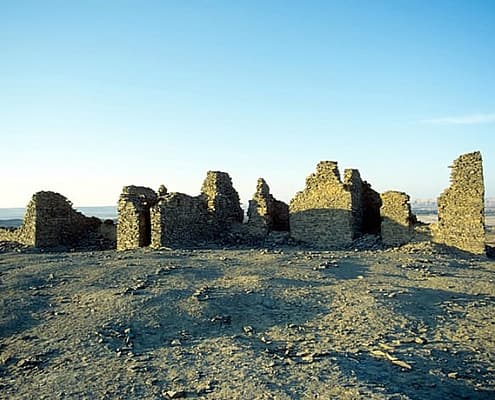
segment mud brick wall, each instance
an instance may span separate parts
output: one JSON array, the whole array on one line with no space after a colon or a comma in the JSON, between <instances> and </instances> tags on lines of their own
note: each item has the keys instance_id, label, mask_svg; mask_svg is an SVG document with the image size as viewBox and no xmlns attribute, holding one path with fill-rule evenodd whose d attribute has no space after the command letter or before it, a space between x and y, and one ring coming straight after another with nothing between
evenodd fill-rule
<instances>
[{"instance_id":1,"label":"mud brick wall","mask_svg":"<svg viewBox=\"0 0 495 400\"><path fill-rule=\"evenodd\" d=\"M351 173L347 187L342 183L336 161L321 161L317 166L317 171L306 178L306 185L304 190L297 193L289 204L290 218L290 228L291 236L296 240L319 247L334 247L349 244L354 239L353 206L353 194L348 190L355 184L350 182L356 177Z\"/></svg>"},{"instance_id":2,"label":"mud brick wall","mask_svg":"<svg viewBox=\"0 0 495 400\"><path fill-rule=\"evenodd\" d=\"M217 171L208 171L206 178L202 185L201 192L205 200L208 211L208 223L214 237L220 237L232 229L233 225L239 224L243 222L244 214L240 204L239 195L232 185L232 181L228 173Z\"/></svg>"},{"instance_id":3,"label":"mud brick wall","mask_svg":"<svg viewBox=\"0 0 495 400\"><path fill-rule=\"evenodd\" d=\"M482 158L480 152L473 152L459 156L451 167L451 185L438 197L438 223L431 226L433 240L474 254L485 254L484 188Z\"/></svg>"},{"instance_id":4,"label":"mud brick wall","mask_svg":"<svg viewBox=\"0 0 495 400\"><path fill-rule=\"evenodd\" d=\"M4 237L0 232L0 240L9 240L40 248L51 248L61 246L70 246L91 245L98 240L101 223L99 219L93 217L89 218L73 209L70 201L62 195L58 193L47 191L42 191L34 194L30 202L27 207L22 226L15 230L9 230L9 234Z\"/></svg>"},{"instance_id":5,"label":"mud brick wall","mask_svg":"<svg viewBox=\"0 0 495 400\"><path fill-rule=\"evenodd\" d=\"M151 246L155 248L181 245L190 246L206 240L211 239L207 223L208 219L208 211L203 196L194 197L181 193L171 193L163 196L156 205L151 208Z\"/></svg>"},{"instance_id":6,"label":"mud brick wall","mask_svg":"<svg viewBox=\"0 0 495 400\"><path fill-rule=\"evenodd\" d=\"M148 246L151 242L151 207L155 205L158 200L157 194L150 188L138 186L125 186L120 196L118 203L117 245L117 250L122 250L131 249Z\"/></svg>"},{"instance_id":7,"label":"mud brick wall","mask_svg":"<svg viewBox=\"0 0 495 400\"><path fill-rule=\"evenodd\" d=\"M281 201L277 200L271 195L269 187L263 178L259 178L257 182L257 188L252 200L249 201L248 214L248 220L247 224L249 234L256 238L262 239L271 231L289 231L289 214L288 205Z\"/></svg>"},{"instance_id":8,"label":"mud brick wall","mask_svg":"<svg viewBox=\"0 0 495 400\"><path fill-rule=\"evenodd\" d=\"M409 196L405 193L396 191L388 191L381 194L381 199L382 205L380 210L382 219L381 226L381 231L382 241L385 245L392 246L398 246L407 243L412 239L414 216L411 211Z\"/></svg>"}]
</instances>

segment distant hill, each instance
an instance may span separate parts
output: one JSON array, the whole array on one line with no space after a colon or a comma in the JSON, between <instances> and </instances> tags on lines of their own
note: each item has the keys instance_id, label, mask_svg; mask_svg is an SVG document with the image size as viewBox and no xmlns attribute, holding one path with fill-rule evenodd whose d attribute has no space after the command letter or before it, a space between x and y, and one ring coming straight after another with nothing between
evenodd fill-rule
<instances>
[{"instance_id":1,"label":"distant hill","mask_svg":"<svg viewBox=\"0 0 495 400\"><path fill-rule=\"evenodd\" d=\"M436 215L437 209L437 199L413 199L411 202L411 208L415 214L424 214L435 213ZM495 197L490 197L485 199L485 211L487 215L495 215Z\"/></svg>"}]
</instances>

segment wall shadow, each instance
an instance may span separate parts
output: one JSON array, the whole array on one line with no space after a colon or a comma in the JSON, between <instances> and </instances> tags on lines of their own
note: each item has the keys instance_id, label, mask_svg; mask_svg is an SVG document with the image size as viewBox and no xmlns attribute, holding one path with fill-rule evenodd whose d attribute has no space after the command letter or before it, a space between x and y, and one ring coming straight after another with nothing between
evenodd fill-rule
<instances>
[{"instance_id":1,"label":"wall shadow","mask_svg":"<svg viewBox=\"0 0 495 400\"><path fill-rule=\"evenodd\" d=\"M270 290L243 290L239 288L228 290L212 286L202 285L187 289L171 289L160 295L143 300L140 314L128 320L116 319L108 324L112 326L128 326L133 334L133 351L141 353L164 347L170 347L174 339L181 340L181 347L185 348L205 339L220 337L249 337L266 331L275 326L301 325L327 311L331 303L331 298L323 305L311 296L290 299L276 294L277 288L292 289L300 289L309 285L315 287L323 283L317 281L303 282L296 279L275 278L269 281Z\"/></svg>"},{"instance_id":2,"label":"wall shadow","mask_svg":"<svg viewBox=\"0 0 495 400\"><path fill-rule=\"evenodd\" d=\"M8 287L4 286L2 289L3 293L0 299L0 339L6 338L32 328L42 322L40 318L35 317L49 308L50 300L51 296L43 293L42 289L48 284L47 280L36 275L34 276L25 274L20 276L14 283ZM7 290L15 295L11 296L5 296Z\"/></svg>"},{"instance_id":3,"label":"wall shadow","mask_svg":"<svg viewBox=\"0 0 495 400\"><path fill-rule=\"evenodd\" d=\"M339 367L344 374L355 376L361 382L372 388L380 388L380 393L391 396L404 396L411 399L433 399L437 400L452 399L469 399L490 400L494 398L495 388L483 386L483 381L490 377L490 366L479 363L469 363L470 354L466 352L458 352L454 355L450 354L446 358L436 352L432 352L432 356L428 358L413 354L404 359L413 367L409 370L403 369L383 358L377 358L364 351L350 356L343 354L335 354ZM462 372L468 369L476 370L477 376L474 382L469 380L469 376ZM453 371L460 371L454 378L447 375Z\"/></svg>"}]
</instances>

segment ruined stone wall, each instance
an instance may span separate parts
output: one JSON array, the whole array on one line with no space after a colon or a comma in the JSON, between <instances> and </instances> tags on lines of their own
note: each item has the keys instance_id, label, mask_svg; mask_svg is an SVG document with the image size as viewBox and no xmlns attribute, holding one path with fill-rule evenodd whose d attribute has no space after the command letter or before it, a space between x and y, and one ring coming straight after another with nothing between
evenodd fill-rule
<instances>
[{"instance_id":1,"label":"ruined stone wall","mask_svg":"<svg viewBox=\"0 0 495 400\"><path fill-rule=\"evenodd\" d=\"M41 248L50 248L62 246L72 246L95 245L99 238L99 232L101 221L97 218L89 218L73 209L70 201L60 194L54 192L42 191L33 195L31 200L27 207L22 226L15 230L10 230L8 235L4 236L0 235L0 240L5 240L14 241L28 245Z\"/></svg>"},{"instance_id":2,"label":"ruined stone wall","mask_svg":"<svg viewBox=\"0 0 495 400\"><path fill-rule=\"evenodd\" d=\"M119 199L118 206L117 245L117 250L121 250L132 249L147 246L151 243L151 216L150 212L151 208L158 200L157 194L152 189L138 186L125 186Z\"/></svg>"},{"instance_id":3,"label":"ruined stone wall","mask_svg":"<svg viewBox=\"0 0 495 400\"><path fill-rule=\"evenodd\" d=\"M8 241L21 243L30 246L35 246L36 242L36 203L35 199L36 195L34 195L28 205L24 216L22 225L18 228L0 228L0 241Z\"/></svg>"},{"instance_id":4,"label":"ruined stone wall","mask_svg":"<svg viewBox=\"0 0 495 400\"><path fill-rule=\"evenodd\" d=\"M249 201L248 214L248 220L247 224L249 234L256 238L262 239L271 231L289 231L289 214L288 205L281 201L277 200L271 195L269 187L263 178L259 178L257 184L257 189L252 200Z\"/></svg>"},{"instance_id":5,"label":"ruined stone wall","mask_svg":"<svg viewBox=\"0 0 495 400\"><path fill-rule=\"evenodd\" d=\"M362 224L363 218L362 201L362 190L363 182L357 169L345 169L344 172L344 181L343 179L344 188L350 193L351 197L351 202L350 204L351 210L352 238L354 238L361 233Z\"/></svg>"},{"instance_id":6,"label":"ruined stone wall","mask_svg":"<svg viewBox=\"0 0 495 400\"><path fill-rule=\"evenodd\" d=\"M438 197L438 223L432 225L433 240L474 254L485 254L485 230L484 207L484 184L481 152L473 152L459 156L451 167L451 185Z\"/></svg>"},{"instance_id":7,"label":"ruined stone wall","mask_svg":"<svg viewBox=\"0 0 495 400\"><path fill-rule=\"evenodd\" d=\"M201 192L205 199L209 215L208 219L208 223L212 232L214 237L219 237L231 230L234 225L239 224L243 222L244 214L240 204L239 195L232 185L232 181L228 173L217 171L208 171L207 176L202 185Z\"/></svg>"},{"instance_id":8,"label":"ruined stone wall","mask_svg":"<svg viewBox=\"0 0 495 400\"><path fill-rule=\"evenodd\" d=\"M289 205L282 201L275 199L273 203L272 222L272 231L288 232L290 230L289 213Z\"/></svg>"},{"instance_id":9,"label":"ruined stone wall","mask_svg":"<svg viewBox=\"0 0 495 400\"><path fill-rule=\"evenodd\" d=\"M253 236L263 238L268 234L273 223L272 219L273 209L273 197L270 193L268 186L263 178L259 178L257 182L257 188L252 200L249 201L248 210L247 212L248 218L247 224L249 228L249 231Z\"/></svg>"},{"instance_id":10,"label":"ruined stone wall","mask_svg":"<svg viewBox=\"0 0 495 400\"><path fill-rule=\"evenodd\" d=\"M412 213L409 201L410 199L406 193L395 191L388 191L381 194L381 199L382 205L380 210L382 219L381 226L381 231L382 241L385 245L394 246L398 246L406 243L411 240L413 232L413 225L414 217Z\"/></svg>"},{"instance_id":11,"label":"ruined stone wall","mask_svg":"<svg viewBox=\"0 0 495 400\"><path fill-rule=\"evenodd\" d=\"M362 210L362 224L361 229L363 234L370 234L379 235L381 232L381 210L382 202L380 194L374 190L368 182L362 181L362 188L361 204Z\"/></svg>"},{"instance_id":12,"label":"ruined stone wall","mask_svg":"<svg viewBox=\"0 0 495 400\"><path fill-rule=\"evenodd\" d=\"M353 218L352 214L353 208L353 195L342 183L336 162L330 161L321 161L317 166L317 170L306 179L306 186L304 190L297 193L289 204L290 218L290 228L291 236L295 239L319 247L334 247L349 244L354 238Z\"/></svg>"},{"instance_id":13,"label":"ruined stone wall","mask_svg":"<svg viewBox=\"0 0 495 400\"><path fill-rule=\"evenodd\" d=\"M131 249L150 245L157 247L182 244L187 245L200 241L222 241L229 233L235 224L240 224L243 220L243 211L241 207L238 194L233 187L230 176L226 172L209 171L202 187L202 192L200 196L194 197L179 193L168 193L166 188L162 185L159 189L158 195L152 190L148 188L133 186L124 187L118 206L117 250Z\"/></svg>"},{"instance_id":14,"label":"ruined stone wall","mask_svg":"<svg viewBox=\"0 0 495 400\"><path fill-rule=\"evenodd\" d=\"M15 242L20 242L18 238L18 232L19 228L2 228L4 227L0 228L0 242L4 241Z\"/></svg>"},{"instance_id":15,"label":"ruined stone wall","mask_svg":"<svg viewBox=\"0 0 495 400\"><path fill-rule=\"evenodd\" d=\"M162 247L182 245L189 246L198 244L198 242L204 241L212 238L207 224L208 214L206 203L203 196L194 197L179 193L171 193L163 196L156 205L151 208L151 227L152 235L151 246L155 248Z\"/></svg>"},{"instance_id":16,"label":"ruined stone wall","mask_svg":"<svg viewBox=\"0 0 495 400\"><path fill-rule=\"evenodd\" d=\"M60 194L51 192L38 192L33 200L36 205L36 234L35 247L77 246L86 240L90 240L89 235L96 235L101 222L98 218L88 218L81 213L74 210L70 201Z\"/></svg>"}]
</instances>

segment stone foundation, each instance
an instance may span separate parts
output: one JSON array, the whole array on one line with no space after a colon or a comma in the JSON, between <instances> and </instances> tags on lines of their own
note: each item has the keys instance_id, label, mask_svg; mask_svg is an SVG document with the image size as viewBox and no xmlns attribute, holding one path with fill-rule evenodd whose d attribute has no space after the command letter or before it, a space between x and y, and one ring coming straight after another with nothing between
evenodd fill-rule
<instances>
[{"instance_id":1,"label":"stone foundation","mask_svg":"<svg viewBox=\"0 0 495 400\"><path fill-rule=\"evenodd\" d=\"M438 224L432 224L431 229L434 241L440 243L457 248L461 250L475 254L485 254L484 188L482 158L479 151L462 155L456 159L451 167L451 185L438 197Z\"/></svg>"}]
</instances>

